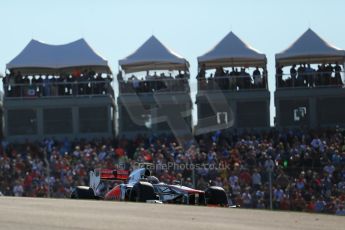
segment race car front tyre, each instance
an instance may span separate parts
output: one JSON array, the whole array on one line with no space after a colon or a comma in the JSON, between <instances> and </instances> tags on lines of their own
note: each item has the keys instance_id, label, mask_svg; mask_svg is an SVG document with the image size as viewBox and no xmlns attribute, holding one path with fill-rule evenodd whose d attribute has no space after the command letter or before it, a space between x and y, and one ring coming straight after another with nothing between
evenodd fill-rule
<instances>
[{"instance_id":1,"label":"race car front tyre","mask_svg":"<svg viewBox=\"0 0 345 230\"><path fill-rule=\"evenodd\" d=\"M148 200L157 200L156 195L154 191L154 189L151 183L145 182L139 181L141 182L137 182L133 187L130 192L129 199L130 201L141 202L145 202Z\"/></svg>"},{"instance_id":2,"label":"race car front tyre","mask_svg":"<svg viewBox=\"0 0 345 230\"><path fill-rule=\"evenodd\" d=\"M71 194L71 198L74 199L97 199L97 195L96 197L94 191L91 187L83 186L78 186L74 188Z\"/></svg>"},{"instance_id":3,"label":"race car front tyre","mask_svg":"<svg viewBox=\"0 0 345 230\"><path fill-rule=\"evenodd\" d=\"M205 193L206 203L210 205L228 206L228 201L226 193L224 189L220 187L216 186L211 186L205 190Z\"/></svg>"}]
</instances>

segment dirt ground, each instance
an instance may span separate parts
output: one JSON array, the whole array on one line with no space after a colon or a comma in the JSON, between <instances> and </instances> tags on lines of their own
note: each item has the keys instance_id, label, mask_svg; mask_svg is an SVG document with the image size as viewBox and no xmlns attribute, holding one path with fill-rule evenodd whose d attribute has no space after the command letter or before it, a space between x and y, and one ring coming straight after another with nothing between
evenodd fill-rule
<instances>
[{"instance_id":1,"label":"dirt ground","mask_svg":"<svg viewBox=\"0 0 345 230\"><path fill-rule=\"evenodd\" d=\"M292 212L267 211L226 208L222 208L176 205L149 204L141 203L113 202L60 199L28 198L0 197L0 229L36 229L40 230L61 229L88 229L92 230L103 229L121 230L122 229L148 229L152 230L161 229L167 230L172 229L184 230L203 229L208 230L212 229L265 230L291 230L295 229L304 230L345 230L345 217L338 216Z\"/></svg>"}]
</instances>

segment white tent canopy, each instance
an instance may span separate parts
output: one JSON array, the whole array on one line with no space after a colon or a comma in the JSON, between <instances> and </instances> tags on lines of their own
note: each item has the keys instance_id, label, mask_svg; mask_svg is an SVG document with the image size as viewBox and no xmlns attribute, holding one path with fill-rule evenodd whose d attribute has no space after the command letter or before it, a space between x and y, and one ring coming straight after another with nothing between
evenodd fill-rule
<instances>
[{"instance_id":1,"label":"white tent canopy","mask_svg":"<svg viewBox=\"0 0 345 230\"><path fill-rule=\"evenodd\" d=\"M301 35L296 41L285 50L275 55L276 61L276 65L289 65L301 63L318 63L335 62L339 62L343 63L345 60L345 51L338 48L330 44L323 39L312 30L309 28L306 32Z\"/></svg>"},{"instance_id":2,"label":"white tent canopy","mask_svg":"<svg viewBox=\"0 0 345 230\"><path fill-rule=\"evenodd\" d=\"M95 71L100 72L107 73L111 72L107 61L96 53L83 38L70 43L62 45L56 45L46 44L33 39L29 43L16 57L7 64L6 68L10 70L16 70L21 71L22 74L37 74L56 73L64 71L69 71L75 68L91 68Z\"/></svg>"},{"instance_id":3,"label":"white tent canopy","mask_svg":"<svg viewBox=\"0 0 345 230\"><path fill-rule=\"evenodd\" d=\"M123 59L119 60L119 64L126 73L143 71L152 70L184 70L188 69L189 65L188 61L165 46L154 36L151 36L148 40L133 53L127 57Z\"/></svg>"},{"instance_id":4,"label":"white tent canopy","mask_svg":"<svg viewBox=\"0 0 345 230\"><path fill-rule=\"evenodd\" d=\"M232 32L230 32L213 48L209 51L203 55L198 57L199 66L204 65L206 69L215 68L219 66L227 67L236 66L252 66L265 67L267 62L266 56L250 46L244 42L239 38Z\"/></svg>"}]
</instances>

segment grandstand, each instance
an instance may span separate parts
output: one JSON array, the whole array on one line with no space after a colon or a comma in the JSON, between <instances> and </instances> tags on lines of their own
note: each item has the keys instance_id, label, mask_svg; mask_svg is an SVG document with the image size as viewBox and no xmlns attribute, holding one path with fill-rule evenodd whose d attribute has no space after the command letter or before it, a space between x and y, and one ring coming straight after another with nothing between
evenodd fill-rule
<instances>
[{"instance_id":1,"label":"grandstand","mask_svg":"<svg viewBox=\"0 0 345 230\"><path fill-rule=\"evenodd\" d=\"M197 92L196 96L197 114L197 125L193 128L192 115L193 108L189 82L189 64L187 60L162 44L156 37L152 36L132 54L119 61L120 70L117 75L119 89L117 101L115 99L112 74L106 60L96 54L83 39L64 45L51 45L32 40L17 57L7 64L7 72L3 80L3 134L9 140L42 139L46 137L64 138L121 137L134 138L139 134L148 136L164 134L191 139L193 134L197 135L224 129L266 129L270 127L270 93L268 86L267 60L266 55L259 52L230 32L212 49L198 58ZM344 73L345 51L335 47L324 40L309 28L304 34L285 50L276 55L276 87L274 98L276 113L274 124L276 128L294 128L298 127L315 128L344 126L345 109L340 109L345 102ZM116 115L118 105L118 121Z\"/></svg>"},{"instance_id":2,"label":"grandstand","mask_svg":"<svg viewBox=\"0 0 345 230\"><path fill-rule=\"evenodd\" d=\"M155 36L151 36L148 40L133 53L127 57L119 61L121 69L118 75L119 87L118 107L119 109L119 135L134 138L139 134L146 135L174 134L176 136L180 136L191 135L192 125L192 105L189 86L189 65L188 61L173 51L162 44Z\"/></svg>"},{"instance_id":3,"label":"grandstand","mask_svg":"<svg viewBox=\"0 0 345 230\"><path fill-rule=\"evenodd\" d=\"M338 125L345 126L345 109L342 109L345 103L344 74L340 65L344 68L345 58L345 51L335 47L324 40L312 30L309 29L303 34L286 49L276 55L276 66L277 70L276 79L275 104L276 110L276 118L275 122L278 127L299 127L301 126L311 128L334 127ZM290 73L283 73L283 67L288 71L290 67ZM299 65L298 69L296 70L297 65Z\"/></svg>"},{"instance_id":4,"label":"grandstand","mask_svg":"<svg viewBox=\"0 0 345 230\"><path fill-rule=\"evenodd\" d=\"M114 136L114 120L115 108L114 93L112 87L112 81L111 72L106 60L96 54L83 38L74 42L63 45L51 45L33 40L11 61L6 66L8 73L3 79L4 95L3 99L4 117L4 134L7 140L12 141L37 140L49 137L60 138L91 138L100 136L109 137Z\"/></svg>"},{"instance_id":5,"label":"grandstand","mask_svg":"<svg viewBox=\"0 0 345 230\"><path fill-rule=\"evenodd\" d=\"M270 94L268 89L267 74L267 60L265 55L252 48L235 35L232 31L211 50L198 58L199 72L197 77L198 85L198 92L196 97L196 101L198 109L198 122L196 130L197 133L206 133L217 130L227 128L268 128L270 125ZM253 75L245 71L254 69Z\"/></svg>"}]
</instances>

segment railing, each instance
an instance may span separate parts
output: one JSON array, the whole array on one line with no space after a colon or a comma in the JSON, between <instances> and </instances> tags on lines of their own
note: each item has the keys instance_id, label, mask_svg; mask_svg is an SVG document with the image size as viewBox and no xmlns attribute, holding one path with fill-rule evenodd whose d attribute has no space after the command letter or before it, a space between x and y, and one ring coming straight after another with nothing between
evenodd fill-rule
<instances>
[{"instance_id":1,"label":"railing","mask_svg":"<svg viewBox=\"0 0 345 230\"><path fill-rule=\"evenodd\" d=\"M264 75L264 77L259 77L252 79L251 75L246 75L248 76L220 76L222 77L217 76L210 78L197 78L198 84L198 91L203 90L225 90L229 91L250 90L268 90L267 79Z\"/></svg>"},{"instance_id":2,"label":"railing","mask_svg":"<svg viewBox=\"0 0 345 230\"><path fill-rule=\"evenodd\" d=\"M126 80L121 80L119 81L119 85L120 93L150 93L177 92L188 92L190 91L188 79L184 78L179 79L167 78L163 78L159 79L155 79L141 80L133 79L125 81Z\"/></svg>"},{"instance_id":3,"label":"railing","mask_svg":"<svg viewBox=\"0 0 345 230\"><path fill-rule=\"evenodd\" d=\"M4 98L15 98L46 97L59 97L93 95L110 95L114 97L114 92L111 86L111 80L105 80L103 81L74 82L51 82L43 83L21 84L10 84L6 83L3 85L4 89Z\"/></svg>"},{"instance_id":4,"label":"railing","mask_svg":"<svg viewBox=\"0 0 345 230\"><path fill-rule=\"evenodd\" d=\"M306 72L302 74L293 74L291 77L291 74L276 74L276 87L279 88L316 88L339 87L344 87L345 77L344 71L338 72L319 72L316 71L312 72Z\"/></svg>"}]
</instances>

